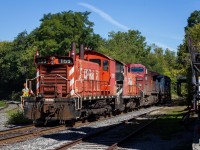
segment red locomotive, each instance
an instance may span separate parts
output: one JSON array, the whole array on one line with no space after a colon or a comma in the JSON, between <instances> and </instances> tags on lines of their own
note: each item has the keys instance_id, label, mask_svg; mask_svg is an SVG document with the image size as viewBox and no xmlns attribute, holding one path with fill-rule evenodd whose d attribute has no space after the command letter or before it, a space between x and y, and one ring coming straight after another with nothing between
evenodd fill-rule
<instances>
[{"instance_id":1,"label":"red locomotive","mask_svg":"<svg viewBox=\"0 0 200 150\"><path fill-rule=\"evenodd\" d=\"M137 67L133 65L127 65L121 62L99 53L91 50L85 50L82 44L80 48L79 54L76 54L76 47L74 42L73 44L69 56L61 56L41 57L36 54L35 61L37 68L37 73L36 78L28 80L29 84L29 90L32 90L33 81L36 80L36 96L24 97L24 115L35 122L46 122L49 120L58 120L62 123L68 120L85 119L92 115L106 115L115 112L128 111L140 106L154 104L162 97L159 91L150 91L154 89L153 84L162 80L155 79L159 76L158 72L155 76L151 74L147 74L147 70L145 66L139 65ZM168 93L170 96L170 79L169 78ZM134 69L138 70L140 71L134 71ZM146 78L150 78L147 81Z\"/></svg>"},{"instance_id":2,"label":"red locomotive","mask_svg":"<svg viewBox=\"0 0 200 150\"><path fill-rule=\"evenodd\" d=\"M170 88L170 83L171 81L169 77L162 75L156 72L150 71L148 71L146 67L144 65L138 64L128 64L129 70L132 73L136 75L137 84L141 93L141 97L140 104L143 105L150 105L155 103L156 102L162 102L170 101L171 99Z\"/></svg>"}]
</instances>

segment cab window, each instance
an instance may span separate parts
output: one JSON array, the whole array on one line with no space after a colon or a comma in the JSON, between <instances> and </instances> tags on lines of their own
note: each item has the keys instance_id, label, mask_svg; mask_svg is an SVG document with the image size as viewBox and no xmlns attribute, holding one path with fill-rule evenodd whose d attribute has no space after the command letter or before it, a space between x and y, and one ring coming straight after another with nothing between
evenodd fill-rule
<instances>
[{"instance_id":1,"label":"cab window","mask_svg":"<svg viewBox=\"0 0 200 150\"><path fill-rule=\"evenodd\" d=\"M108 60L104 60L103 63L103 69L104 71L108 71L108 67L109 63Z\"/></svg>"},{"instance_id":2,"label":"cab window","mask_svg":"<svg viewBox=\"0 0 200 150\"><path fill-rule=\"evenodd\" d=\"M99 59L91 59L88 61L93 62L99 64L100 67L101 65L101 60Z\"/></svg>"},{"instance_id":3,"label":"cab window","mask_svg":"<svg viewBox=\"0 0 200 150\"><path fill-rule=\"evenodd\" d=\"M140 67L132 67L131 70L131 72L136 72L140 73L144 72L144 68Z\"/></svg>"}]
</instances>

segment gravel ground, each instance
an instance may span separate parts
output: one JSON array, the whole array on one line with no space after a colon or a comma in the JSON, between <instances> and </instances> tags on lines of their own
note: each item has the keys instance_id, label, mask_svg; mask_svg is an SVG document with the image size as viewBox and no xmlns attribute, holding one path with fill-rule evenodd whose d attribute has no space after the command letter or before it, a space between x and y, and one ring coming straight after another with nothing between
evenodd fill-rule
<instances>
[{"instance_id":1,"label":"gravel ground","mask_svg":"<svg viewBox=\"0 0 200 150\"><path fill-rule=\"evenodd\" d=\"M9 104L7 108L3 109L0 110L0 130L5 130L10 128L12 126L7 126L6 124L8 120L8 116L7 111L17 108L19 106L16 104Z\"/></svg>"},{"instance_id":2,"label":"gravel ground","mask_svg":"<svg viewBox=\"0 0 200 150\"><path fill-rule=\"evenodd\" d=\"M53 149L56 147L60 146L60 145L71 141L78 138L82 137L87 134L93 133L100 129L110 125L113 124L117 124L117 123L127 119L129 119L142 113L147 112L160 108L161 107L150 107L152 108L143 109L119 116L96 123L91 123L90 125L86 125L79 128L75 128L70 130L63 131L58 133L47 135L45 135L41 137L33 139L27 140L23 142L19 142L15 144L5 146L0 149L7 150L13 149L18 150L27 149L32 150Z\"/></svg>"},{"instance_id":3,"label":"gravel ground","mask_svg":"<svg viewBox=\"0 0 200 150\"><path fill-rule=\"evenodd\" d=\"M23 142L19 142L15 144L5 146L0 148L0 149L5 150L23 150L27 149L32 150L47 150L56 148L65 143L67 143L75 139L82 137L87 134L90 133L96 132L98 130L102 129L106 126L117 123L124 120L148 111L154 110L160 108L158 107L152 107L147 109L143 110L136 111L113 118L95 123L91 123L90 125L86 125L79 128L75 128L70 130L62 131L61 132L43 136L38 138L32 139L27 140ZM125 150L129 149L140 150L184 150L188 150L188 147L181 147L181 145L186 143L187 142L191 142L191 150L192 148L192 140L194 135L193 133L194 125L189 125L191 126L187 127L185 131L181 133L179 132L175 134L173 134L173 138L169 139L164 139L159 136L152 133L151 131L145 132L145 135L136 137L127 142L126 144L121 147L118 149ZM3 114L0 118L0 130L7 129L4 125L7 119L5 113L1 112L0 113ZM14 106L9 106L10 109L16 107L16 105ZM92 144L96 144L98 149L98 143L90 143ZM156 112L159 113L159 111Z\"/></svg>"}]
</instances>

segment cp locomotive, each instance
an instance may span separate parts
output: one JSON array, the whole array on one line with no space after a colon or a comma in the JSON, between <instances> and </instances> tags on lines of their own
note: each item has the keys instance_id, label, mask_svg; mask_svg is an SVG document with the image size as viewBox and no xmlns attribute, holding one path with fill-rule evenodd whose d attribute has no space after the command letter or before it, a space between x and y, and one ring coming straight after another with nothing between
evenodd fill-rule
<instances>
[{"instance_id":1,"label":"cp locomotive","mask_svg":"<svg viewBox=\"0 0 200 150\"><path fill-rule=\"evenodd\" d=\"M127 65L119 61L97 52L90 50L85 50L83 45L80 45L79 53L76 55L76 46L74 42L68 56L56 56L42 57L37 54L35 57L35 62L37 69L36 77L33 79L27 79L29 91L34 90L36 91L34 96L24 97L23 106L25 118L26 117L32 120L36 123L40 122L45 123L50 120L59 120L61 124L69 120L85 119L93 115L107 115L113 113L132 110L137 107L155 104L159 102L165 102L166 100L170 100L170 78L155 72L148 71L146 67L140 64L129 64ZM31 88L35 84L35 89Z\"/></svg>"}]
</instances>

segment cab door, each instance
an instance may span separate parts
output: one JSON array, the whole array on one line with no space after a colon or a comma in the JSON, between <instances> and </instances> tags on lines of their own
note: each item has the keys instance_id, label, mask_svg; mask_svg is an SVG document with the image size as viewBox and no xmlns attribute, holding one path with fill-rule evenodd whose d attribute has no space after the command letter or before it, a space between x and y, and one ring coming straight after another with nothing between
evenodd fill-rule
<instances>
[{"instance_id":1,"label":"cab door","mask_svg":"<svg viewBox=\"0 0 200 150\"><path fill-rule=\"evenodd\" d=\"M101 83L102 81L101 86L102 84L101 88L103 93L102 94L104 95L107 94L105 95L109 94L110 86L110 82L109 84L110 78L109 65L109 61L107 60L102 60L102 79Z\"/></svg>"}]
</instances>

